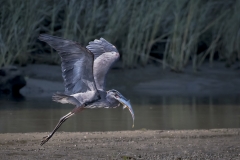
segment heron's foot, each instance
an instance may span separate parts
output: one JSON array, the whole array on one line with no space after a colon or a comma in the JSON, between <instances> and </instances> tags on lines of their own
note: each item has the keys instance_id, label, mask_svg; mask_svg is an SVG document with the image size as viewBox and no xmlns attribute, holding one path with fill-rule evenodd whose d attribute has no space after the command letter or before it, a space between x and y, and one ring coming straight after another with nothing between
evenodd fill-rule
<instances>
[{"instance_id":1,"label":"heron's foot","mask_svg":"<svg viewBox=\"0 0 240 160\"><path fill-rule=\"evenodd\" d=\"M49 135L42 138L44 139L42 140L40 145L42 146L44 144L52 137Z\"/></svg>"}]
</instances>

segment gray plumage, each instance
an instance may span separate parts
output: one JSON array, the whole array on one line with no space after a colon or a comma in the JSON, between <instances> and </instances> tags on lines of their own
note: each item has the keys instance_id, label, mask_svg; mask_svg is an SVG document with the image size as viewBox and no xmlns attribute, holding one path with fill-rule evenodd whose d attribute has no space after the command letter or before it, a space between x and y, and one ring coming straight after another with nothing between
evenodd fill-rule
<instances>
[{"instance_id":1,"label":"gray plumage","mask_svg":"<svg viewBox=\"0 0 240 160\"><path fill-rule=\"evenodd\" d=\"M61 118L51 134L43 138L41 145L47 142L53 135L61 125L64 122L73 115L87 108L114 108L118 107L122 104L124 108L128 108L132 115L133 120L134 122L134 113L129 100L128 100L119 92L113 89L105 92L105 78L107 73L112 65L119 57L119 53L115 46L110 43L103 38L89 42L89 44L86 48L81 46L79 43L50 35L43 34L39 36L39 40L43 41L47 43L53 48L57 51L61 58L62 76L64 81L65 87L65 92L63 93L58 92L53 95L52 99L57 102L64 103L68 103L72 104L76 106L71 112Z\"/></svg>"},{"instance_id":2,"label":"gray plumage","mask_svg":"<svg viewBox=\"0 0 240 160\"><path fill-rule=\"evenodd\" d=\"M89 42L89 44L86 48L90 50L94 55L94 61L93 72L96 85L98 90L105 90L105 78L108 71L112 65L119 57L119 53L114 45L113 45L107 41L103 38L100 38L100 40L95 40L91 42Z\"/></svg>"}]
</instances>

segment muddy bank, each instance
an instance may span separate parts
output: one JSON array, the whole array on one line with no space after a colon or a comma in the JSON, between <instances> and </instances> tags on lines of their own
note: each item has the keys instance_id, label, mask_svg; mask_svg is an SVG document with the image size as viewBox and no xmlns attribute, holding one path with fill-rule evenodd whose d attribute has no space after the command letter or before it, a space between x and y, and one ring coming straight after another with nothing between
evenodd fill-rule
<instances>
[{"instance_id":1,"label":"muddy bank","mask_svg":"<svg viewBox=\"0 0 240 160\"><path fill-rule=\"evenodd\" d=\"M200 69L195 73L191 67L186 67L183 73L172 72L167 69L163 70L161 66L149 65L145 67L139 67L136 69L123 69L120 67L114 67L109 73L106 80L107 89L111 89L113 88L118 90L127 96L128 94L135 95L165 96L176 96L180 95L191 96L232 95L240 94L240 76L239 67L236 65L229 68L225 67L224 63L216 62L210 68L209 63L202 65ZM27 86L21 90L21 93L26 96L37 97L44 97L51 96L55 91L64 91L63 81L61 75L61 70L60 66L40 65L34 64L36 65L30 65L21 68L27 81Z\"/></svg>"},{"instance_id":2,"label":"muddy bank","mask_svg":"<svg viewBox=\"0 0 240 160\"><path fill-rule=\"evenodd\" d=\"M0 134L0 159L79 159L87 160L92 159L105 159L110 160L119 159L123 159L127 157L134 159L175 159L179 160L186 159L215 159L217 160L222 159L226 160L230 159L235 160L240 159L240 147L239 143L240 135L240 129L214 129L210 130L191 130L169 131L158 130L154 131L148 131L144 130L138 131L106 132L82 132L84 133L77 132L73 133L65 132L59 132L48 142L43 146L39 145L42 137L49 133L16 133Z\"/></svg>"}]
</instances>

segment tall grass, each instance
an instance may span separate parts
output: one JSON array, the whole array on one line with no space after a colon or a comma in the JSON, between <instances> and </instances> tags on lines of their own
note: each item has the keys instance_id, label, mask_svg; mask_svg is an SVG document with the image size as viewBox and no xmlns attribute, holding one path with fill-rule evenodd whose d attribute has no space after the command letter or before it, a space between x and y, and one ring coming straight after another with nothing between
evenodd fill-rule
<instances>
[{"instance_id":1,"label":"tall grass","mask_svg":"<svg viewBox=\"0 0 240 160\"><path fill-rule=\"evenodd\" d=\"M240 12L238 11L240 7L240 1L230 0L212 0L208 1L204 0L151 0L147 1L135 0L66 0L52 0L46 1L34 0L20 0L16 1L12 0L0 0L0 65L7 65L16 62L22 64L30 63L33 60L50 63L59 63L60 60L56 53L38 41L37 38L40 33L46 33L71 39L79 42L85 45L90 41L101 37L105 38L117 46L122 55L122 62L125 67L134 67L140 64L145 65L152 59L159 61L164 68L169 67L176 71L182 71L186 65L191 64L195 71L204 61L209 60L211 65L215 56L220 60L224 60L226 64L230 65L240 58ZM152 56L153 49L163 59L157 59ZM201 49L200 44L205 44L205 48Z\"/></svg>"},{"instance_id":2,"label":"tall grass","mask_svg":"<svg viewBox=\"0 0 240 160\"><path fill-rule=\"evenodd\" d=\"M25 64L31 57L30 53L34 51L34 45L36 45L36 40L38 36L40 29L40 24L44 18L41 11L36 9L41 5L44 6L40 1L32 1L18 0L20 1L11 0L5 1L1 0L0 3L0 66L10 64L14 62L17 62L21 64Z\"/></svg>"}]
</instances>

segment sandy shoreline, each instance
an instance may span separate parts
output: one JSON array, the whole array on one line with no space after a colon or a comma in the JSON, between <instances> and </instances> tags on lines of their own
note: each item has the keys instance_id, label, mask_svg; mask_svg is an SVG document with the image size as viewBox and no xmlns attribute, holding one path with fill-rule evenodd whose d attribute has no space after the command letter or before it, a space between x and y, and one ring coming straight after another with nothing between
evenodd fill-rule
<instances>
[{"instance_id":1,"label":"sandy shoreline","mask_svg":"<svg viewBox=\"0 0 240 160\"><path fill-rule=\"evenodd\" d=\"M176 159L180 160L185 159L215 159L217 160L222 159L226 160L228 159L235 160L240 159L240 147L239 143L240 135L240 129L214 129L210 130L182 130L168 131L164 130L146 131L145 130L108 132L59 132L48 142L43 146L39 146L42 137L49 133L16 133L0 134L0 159L79 159L88 160L91 159L104 159L109 160L129 158L136 159Z\"/></svg>"}]
</instances>

